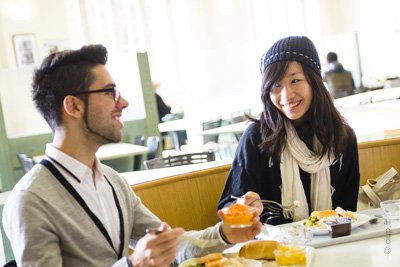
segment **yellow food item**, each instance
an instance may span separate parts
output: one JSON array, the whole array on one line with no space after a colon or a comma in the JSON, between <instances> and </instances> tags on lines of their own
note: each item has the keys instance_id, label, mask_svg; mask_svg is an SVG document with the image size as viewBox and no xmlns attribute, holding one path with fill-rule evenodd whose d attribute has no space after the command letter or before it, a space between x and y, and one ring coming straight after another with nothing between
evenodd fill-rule
<instances>
[{"instance_id":1,"label":"yellow food item","mask_svg":"<svg viewBox=\"0 0 400 267\"><path fill-rule=\"evenodd\" d=\"M289 251L289 248L285 246L281 246L283 247L280 247L280 251L283 252Z\"/></svg>"},{"instance_id":2,"label":"yellow food item","mask_svg":"<svg viewBox=\"0 0 400 267\"><path fill-rule=\"evenodd\" d=\"M346 211L340 207L338 206L335 210L335 212L343 217L346 217L351 219L356 220L355 216L354 215L351 211Z\"/></svg>"},{"instance_id":3,"label":"yellow food item","mask_svg":"<svg viewBox=\"0 0 400 267\"><path fill-rule=\"evenodd\" d=\"M206 267L221 267L231 259L229 258L223 257L223 258L207 262L205 264Z\"/></svg>"},{"instance_id":4,"label":"yellow food item","mask_svg":"<svg viewBox=\"0 0 400 267\"><path fill-rule=\"evenodd\" d=\"M232 204L229 208L225 208L221 211L223 211L223 219L226 224L235 225L243 225L252 224L253 219L256 213L255 210L249 210L249 209L246 205L235 203L236 204Z\"/></svg>"},{"instance_id":5,"label":"yellow food item","mask_svg":"<svg viewBox=\"0 0 400 267\"><path fill-rule=\"evenodd\" d=\"M306 263L307 259L306 257L305 250L303 249L291 246L291 247L282 246L277 250L275 252L276 263L280 266L284 266L299 265Z\"/></svg>"},{"instance_id":6,"label":"yellow food item","mask_svg":"<svg viewBox=\"0 0 400 267\"><path fill-rule=\"evenodd\" d=\"M331 216L335 216L337 215L335 210L326 210L318 212L317 217L320 220L324 218L327 218Z\"/></svg>"},{"instance_id":7,"label":"yellow food item","mask_svg":"<svg viewBox=\"0 0 400 267\"><path fill-rule=\"evenodd\" d=\"M218 253L220 252L216 253L212 253L202 257L198 258L197 261L198 264L202 264L207 262L216 260L220 259L224 258L223 257L222 253Z\"/></svg>"},{"instance_id":8,"label":"yellow food item","mask_svg":"<svg viewBox=\"0 0 400 267\"><path fill-rule=\"evenodd\" d=\"M338 206L335 210L333 210L313 211L310 216L303 224L307 227L311 227L315 229L326 229L327 227L328 226L324 223L329 220L334 220L342 218L349 218L355 221L357 221L356 217L355 217L353 212L347 210L347 211Z\"/></svg>"},{"instance_id":9,"label":"yellow food item","mask_svg":"<svg viewBox=\"0 0 400 267\"><path fill-rule=\"evenodd\" d=\"M239 257L241 257L249 259L264 259L271 260L275 259L274 251L280 247L280 243L276 241L271 240L260 240L256 241L250 242L242 246L239 252Z\"/></svg>"},{"instance_id":10,"label":"yellow food item","mask_svg":"<svg viewBox=\"0 0 400 267\"><path fill-rule=\"evenodd\" d=\"M234 203L236 204L232 204L229 208L229 211L233 212L240 211L248 211L248 207L242 204Z\"/></svg>"}]
</instances>

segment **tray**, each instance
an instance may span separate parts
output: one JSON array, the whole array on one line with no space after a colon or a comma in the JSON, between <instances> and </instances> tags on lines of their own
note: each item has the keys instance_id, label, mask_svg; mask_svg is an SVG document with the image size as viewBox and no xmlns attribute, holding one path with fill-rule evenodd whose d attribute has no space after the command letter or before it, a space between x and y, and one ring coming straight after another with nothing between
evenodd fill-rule
<instances>
[{"instance_id":1,"label":"tray","mask_svg":"<svg viewBox=\"0 0 400 267\"><path fill-rule=\"evenodd\" d=\"M297 266L300 267L310 267L315 252L315 248L314 248L310 246L306 246L306 253L307 261L305 264L299 265ZM241 246L246 243L243 243L239 246L237 246L230 249L223 253L224 256L234 258L238 256L238 252L231 252L229 251L235 250L239 251ZM275 260L256 260L262 264L262 267L281 267L279 266L278 266Z\"/></svg>"},{"instance_id":2,"label":"tray","mask_svg":"<svg viewBox=\"0 0 400 267\"><path fill-rule=\"evenodd\" d=\"M388 229L387 228L382 218L378 218L378 222L374 223L367 222L360 226L356 228L352 229L350 236L346 236L335 238L331 238L330 235L314 235L313 240L306 245L316 248L324 247L339 244L345 243L378 237L386 235L388 230L392 234L400 233L400 227ZM263 227L263 232L256 238L267 240L275 240L282 243L279 226L272 226L268 225L267 228ZM358 212L354 214L364 214L368 215L373 218L377 215L382 215L383 211L379 208L380 209L374 209L363 211ZM297 224L298 222L292 223Z\"/></svg>"}]
</instances>

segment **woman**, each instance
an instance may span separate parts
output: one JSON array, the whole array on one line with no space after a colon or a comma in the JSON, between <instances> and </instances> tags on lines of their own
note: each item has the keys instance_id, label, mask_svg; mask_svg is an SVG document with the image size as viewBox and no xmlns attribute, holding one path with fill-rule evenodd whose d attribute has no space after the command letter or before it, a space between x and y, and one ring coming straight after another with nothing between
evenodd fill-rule
<instances>
[{"instance_id":1,"label":"woman","mask_svg":"<svg viewBox=\"0 0 400 267\"><path fill-rule=\"evenodd\" d=\"M249 191L257 192L262 199L271 200L290 206L297 199L305 204L296 209L295 221L306 219L312 211L330 209L339 206L346 210L356 210L359 182L359 171L357 141L354 132L334 106L332 98L322 82L320 62L315 46L308 37L292 36L277 41L261 59L262 87L261 97L264 108L259 120L250 118L253 122L241 138L234 160L218 205L218 210L234 201L229 195L240 196ZM267 221L271 224L279 224L289 222L281 213L280 217ZM260 218L265 221L269 215L266 214Z\"/></svg>"}]
</instances>

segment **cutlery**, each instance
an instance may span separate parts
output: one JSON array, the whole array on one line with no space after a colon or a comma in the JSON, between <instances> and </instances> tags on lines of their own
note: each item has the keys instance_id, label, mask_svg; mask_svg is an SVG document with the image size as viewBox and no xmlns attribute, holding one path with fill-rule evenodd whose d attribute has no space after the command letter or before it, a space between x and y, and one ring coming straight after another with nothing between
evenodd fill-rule
<instances>
[{"instance_id":1,"label":"cutlery","mask_svg":"<svg viewBox=\"0 0 400 267\"><path fill-rule=\"evenodd\" d=\"M373 219L372 217L369 221L369 222L373 224L377 222L379 218L382 218L382 215L378 214L375 214Z\"/></svg>"},{"instance_id":2,"label":"cutlery","mask_svg":"<svg viewBox=\"0 0 400 267\"><path fill-rule=\"evenodd\" d=\"M264 214L260 217L263 217L265 213L269 215L271 215L267 218L266 222L267 222L271 219L278 218L280 217L280 212L282 209L283 217L286 219L293 219L294 215L295 208L302 206L305 203L300 202L298 206L294 205L291 206L283 205L277 202L270 200L265 200L259 199L255 201L259 201L264 204L267 209L272 212L263 212ZM241 199L241 197L240 197L232 195L230 197L234 199Z\"/></svg>"},{"instance_id":3,"label":"cutlery","mask_svg":"<svg viewBox=\"0 0 400 267\"><path fill-rule=\"evenodd\" d=\"M278 206L284 209L291 209L299 207L303 205L305 204L301 202L300 203L300 204L296 206L297 205L290 205L292 206L284 205L283 205L277 202L270 200L266 200L258 199L255 201L259 201L265 204L273 204ZM238 196L231 195L230 197L234 199L242 199L242 197L238 197Z\"/></svg>"},{"instance_id":4,"label":"cutlery","mask_svg":"<svg viewBox=\"0 0 400 267\"><path fill-rule=\"evenodd\" d=\"M191 242L200 248L207 248L215 246L219 244L220 243L219 239L209 239L211 240L203 239L197 239L183 235L178 237L178 239L182 241L187 240ZM146 233L154 234L157 235L163 232L156 229L146 229Z\"/></svg>"}]
</instances>

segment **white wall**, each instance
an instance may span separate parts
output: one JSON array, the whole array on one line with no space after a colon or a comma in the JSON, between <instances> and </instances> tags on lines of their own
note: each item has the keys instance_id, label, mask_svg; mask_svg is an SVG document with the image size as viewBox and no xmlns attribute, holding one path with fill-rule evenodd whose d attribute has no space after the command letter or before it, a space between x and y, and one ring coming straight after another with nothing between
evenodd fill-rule
<instances>
[{"instance_id":1,"label":"white wall","mask_svg":"<svg viewBox=\"0 0 400 267\"><path fill-rule=\"evenodd\" d=\"M18 1L8 0L0 0L0 63L0 99L2 103L8 137L16 137L26 135L45 133L51 132L50 128L36 110L31 100L31 86L33 67L25 68L18 68L16 62L12 38L15 34L34 34L35 38L36 50L39 64L45 56L44 42L59 42L64 45L68 45L69 39L64 6L64 0L22 0ZM23 23L13 21L10 16L11 12L22 4L26 4L31 10L34 18L31 21ZM1 53L6 50L8 53Z\"/></svg>"},{"instance_id":2,"label":"white wall","mask_svg":"<svg viewBox=\"0 0 400 267\"><path fill-rule=\"evenodd\" d=\"M263 23L253 28L250 17L252 13L248 5L249 1L227 0L215 1L196 0L186 1L170 0L170 15L166 20L175 26L175 31L171 29L171 39L176 40L175 51L168 56L174 62L162 68L176 68L177 72L173 74L179 81L169 83L180 88L174 88L173 99L178 101L185 100L185 114L198 119L210 117L215 114L228 113L232 111L254 107L259 110L261 105L259 98L260 85L259 62L260 55L273 43L262 34L278 29L285 17L279 9ZM357 32L359 41L361 68L365 76L380 78L387 76L399 75L400 48L400 17L397 12L400 8L400 1L396 0L304 0L304 17L298 17L305 22L304 27L293 28L283 27L272 35L277 39L293 32L305 31L310 34L320 52L321 61L324 59L323 38L332 35L350 32ZM0 67L16 73L20 70L13 70L16 66L11 35L18 34L35 33L39 62L44 56L43 43L47 41L62 41L68 43L69 39L64 6L64 0L32 0L36 5L36 15L30 23L22 25L12 22L7 12L9 3L21 1L1 0L0 5ZM271 5L266 4L258 13L263 15L263 9L278 8L281 2L270 1ZM30 114L32 108L23 104L17 108L23 114ZM168 86L164 86L162 93L168 103ZM176 14L185 12L186 18L178 19ZM9 106L18 105L12 98L8 98L11 102ZM261 5L266 0L252 0ZM28 92L28 83L26 88L18 88L24 92ZM5 110L5 114L13 114L13 111ZM177 92L183 94L182 98L177 97ZM317 19L321 23L313 23ZM39 121L33 125L40 125ZM220 9L225 5L226 9ZM176 53L184 51L180 55ZM154 39L159 42L163 40Z\"/></svg>"},{"instance_id":3,"label":"white wall","mask_svg":"<svg viewBox=\"0 0 400 267\"><path fill-rule=\"evenodd\" d=\"M13 138L28 135L33 135L52 132L50 128L35 108L31 99L31 88L32 76L34 67L24 68L17 67L13 45L12 36L16 34L34 34L36 42L35 50L38 55L37 67L46 55L44 44L51 42L59 44L61 49L69 49L69 35L64 0L0 0L0 56L1 63L0 74L0 99L2 103L8 137ZM138 72L136 53L114 54L109 50L109 61L107 66L119 87L124 97L131 103L124 113L122 121L146 118L144 104ZM26 4L34 15L32 20L24 23L14 22L10 16L10 12L22 4ZM1 53L1 51L8 51L8 53Z\"/></svg>"},{"instance_id":4,"label":"white wall","mask_svg":"<svg viewBox=\"0 0 400 267\"><path fill-rule=\"evenodd\" d=\"M400 1L396 0L320 0L321 15L322 31L324 36L349 32L357 32L359 41L361 68L364 76L368 76L372 78L383 78L383 77L400 75L400 68L398 63L400 60L400 18L399 14L400 6Z\"/></svg>"},{"instance_id":5,"label":"white wall","mask_svg":"<svg viewBox=\"0 0 400 267\"><path fill-rule=\"evenodd\" d=\"M39 61L45 57L43 45L45 42L56 41L69 42L68 30L64 5L64 0L21 0L17 1L13 0L0 0L0 35L0 47L1 51L8 51L5 54L5 62L2 57L1 68L11 68L16 67L15 57L12 39L12 36L16 34L34 34L36 39L36 43ZM10 12L24 2L33 10L32 12L34 16L31 21L24 23L17 23L13 21L10 16Z\"/></svg>"}]
</instances>

